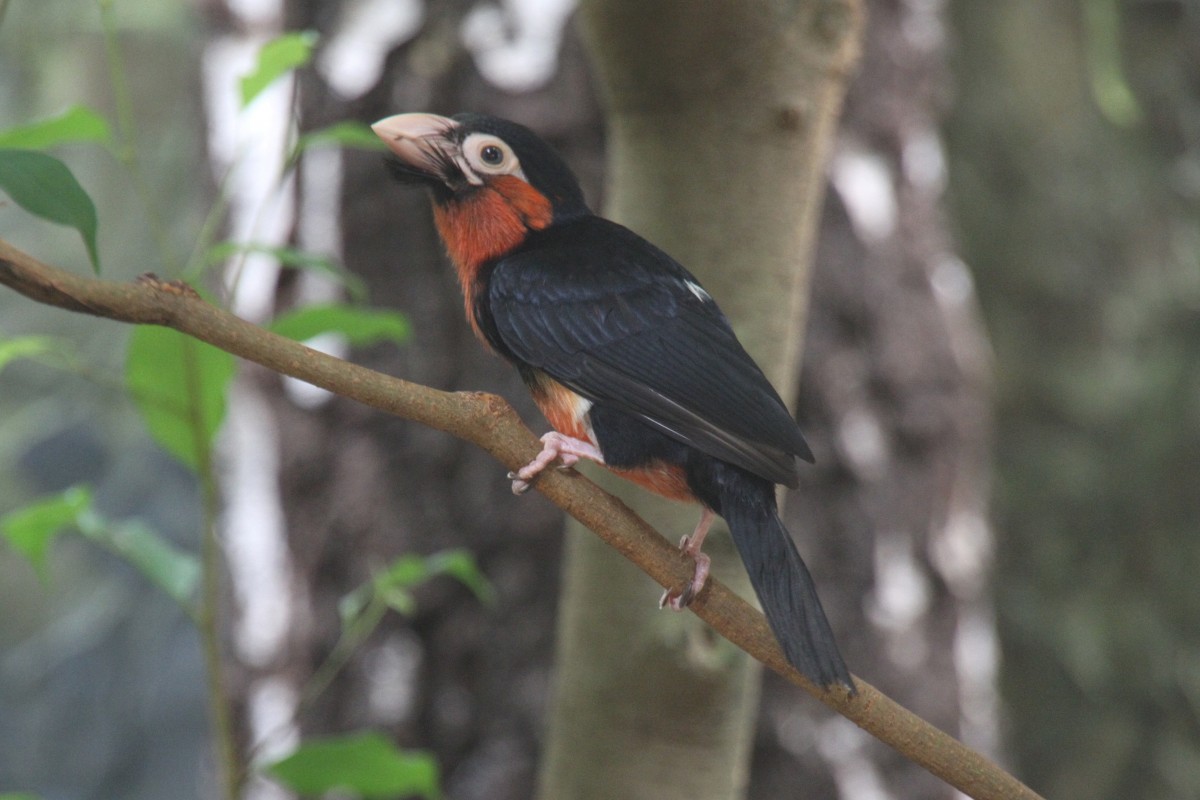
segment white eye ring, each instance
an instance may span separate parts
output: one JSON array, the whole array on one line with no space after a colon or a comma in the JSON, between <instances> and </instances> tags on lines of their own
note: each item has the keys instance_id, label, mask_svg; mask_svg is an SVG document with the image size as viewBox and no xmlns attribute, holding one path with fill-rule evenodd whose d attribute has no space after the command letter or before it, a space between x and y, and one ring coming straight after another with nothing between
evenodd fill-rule
<instances>
[{"instance_id":1,"label":"white eye ring","mask_svg":"<svg viewBox=\"0 0 1200 800\"><path fill-rule=\"evenodd\" d=\"M495 136L481 133L472 133L465 138L462 145L462 155L472 170L477 173L494 175L511 174L523 177L518 159L510 147L502 140Z\"/></svg>"}]
</instances>

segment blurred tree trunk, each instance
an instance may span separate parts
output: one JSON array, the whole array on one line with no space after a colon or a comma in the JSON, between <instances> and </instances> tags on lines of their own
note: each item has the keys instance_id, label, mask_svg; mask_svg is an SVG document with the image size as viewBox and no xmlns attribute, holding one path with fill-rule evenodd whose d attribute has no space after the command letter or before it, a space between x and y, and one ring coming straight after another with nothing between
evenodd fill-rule
<instances>
[{"instance_id":1,"label":"blurred tree trunk","mask_svg":"<svg viewBox=\"0 0 1200 800\"><path fill-rule=\"evenodd\" d=\"M688 266L722 305L745 344L777 386L793 386L802 337L812 243L824 183L821 170L858 45L861 12L855 3L722 2L706 4L702 16L692 6L647 4L636 0L598 0L583 5L581 20L606 101L610 157L608 215L642 233ZM732 798L745 792L759 696L760 668L690 615L654 614L652 604L660 589L594 537L571 522L560 615L555 698L540 786L541 798ZM695 507L669 503L603 474L599 480L669 536L690 532L699 513ZM754 594L725 535L709 540L716 572L748 598Z\"/></svg>"},{"instance_id":2,"label":"blurred tree trunk","mask_svg":"<svg viewBox=\"0 0 1200 800\"><path fill-rule=\"evenodd\" d=\"M798 323L809 309L799 416L819 459L787 506L787 523L809 561L851 667L951 732L989 731L989 655L963 660L973 640L990 641L985 575L983 370L968 278L951 253L941 216L936 126L942 45L937 11L879 0L872 2L863 72L848 97L846 123L833 152L834 187L822 225L811 303L806 305L803 266L821 191L817 179L838 93L855 19L845 3L718 5L755 23L695 14L667 31L671 11L625 31L675 44L658 48L617 37L622 14L645 14L633 3L588 6L585 21L613 106L613 214L664 246L701 274L784 393L800 369ZM489 610L448 580L421 589L412 619L389 618L298 725L303 734L371 727L388 730L401 745L434 749L454 800L523 800L533 795L539 750L548 746L546 795L585 763L563 758L580 734L545 725L559 590L562 517L537 495L515 499L495 462L449 437L372 413L338 398L300 400L271 375L257 376L278 437L278 474L292 573L287 601L295 606L284 653L266 665L243 666L237 692L251 684L295 691L328 653L338 635L337 600L398 554L468 546L497 586L498 603ZM402 309L414 321L412 343L354 354L361 363L441 388L493 390L511 399L535 429L545 427L513 371L477 346L462 315L461 298L430 223L427 198L392 184L376 153L306 156L298 175L296 241L340 243L344 261L369 284L372 302ZM519 119L544 135L579 172L592 207L601 207L602 127L582 49L569 26L552 79L520 92L502 91L481 77L459 31L480 28L480 17L466 1L428 4L420 26L384 48L381 70L360 92L333 88L342 76L323 61L300 77L303 129L351 118L370 121L398 111L482 111ZM664 753L684 738L713 737L702 751L729 797L747 778L744 755L758 673L687 615L655 612L658 590L620 564L597 601L580 592L566 602L564 630L585 606L609 656L643 670L621 675L687 717L648 720L643 753L661 769L648 788L689 762L697 777L709 774L688 755L669 768ZM887 787L901 796L947 796L949 791L799 693L768 677L749 778L751 798L792 796L801 784L815 796L861 796L861 787ZM355 40L350 3L289 0L286 27L320 29L325 54L378 37L380 20ZM740 47L727 65L680 76L664 64L723 53L723 36ZM310 277L284 273L276 297L283 306L320 293ZM598 786L616 797L615 777L633 765L590 750L592 760L610 766ZM648 514L665 533L689 532L696 518L690 509L682 515ZM558 666L561 691L570 692L590 663L573 659ZM571 550L600 549L588 534L571 533ZM712 548L717 566L738 568L733 551ZM573 552L569 571L590 570L589 556ZM593 674L589 701L611 699ZM791 48L763 48L776 35L790 37ZM245 702L246 719L263 711Z\"/></svg>"},{"instance_id":3,"label":"blurred tree trunk","mask_svg":"<svg viewBox=\"0 0 1200 800\"><path fill-rule=\"evenodd\" d=\"M943 210L946 174L939 125L948 101L944 15L937 4L874 0L869 5L861 65L846 97L841 127L827 170L830 182L819 234L798 408L818 463L787 503L784 519L808 558L850 668L926 718L984 751L995 751L998 722L995 691L996 651L989 588L991 533L987 518L990 357L975 304L971 275L956 255ZM895 797L950 798L957 793L818 705L796 700L794 689L767 674L750 795L755 799L785 796L801 785L814 797L861 797L879 792Z\"/></svg>"},{"instance_id":4,"label":"blurred tree trunk","mask_svg":"<svg viewBox=\"0 0 1200 800\"><path fill-rule=\"evenodd\" d=\"M502 468L483 452L435 431L378 415L336 397L306 408L276 386L270 406L282 434L280 483L295 562L297 595L309 611L293 629L295 663L286 669L301 682L329 652L338 635L337 601L379 566L400 555L460 547L470 549L497 590L497 604L485 608L466 589L445 579L419 589L416 612L408 619L391 614L300 723L306 735L368 727L385 730L402 746L433 750L442 768L448 795L456 800L527 800L532 795L551 672L562 536L562 515L536 493L514 498ZM412 341L402 348L381 347L353 354L360 363L446 390L490 390L509 398L535 430L545 425L513 369L481 348L464 320L461 296L433 227L425 193L396 186L378 153L345 152L332 170L334 180L314 174L319 161L307 157L300 166L301 218L308 203L330 201L345 264L366 280L372 304L400 309L413 321ZM602 131L581 48L569 33L557 54L557 69L543 82L522 92L505 92L484 80L460 33L474 2L428 2L420 27L380 53L380 70L358 96L340 94L334 86L342 77L318 65L301 83L303 127L311 129L349 118L369 122L400 111L424 110L448 114L467 109L519 119L546 137L576 167L590 200L598 206ZM326 55L344 47L362 54L380 34L383 18L365 20L366 28L353 28L355 4L291 0L288 27L321 30ZM280 302L301 301L310 289L307 277L292 275L280 286ZM329 224L319 213L306 224ZM508 22L492 19L495 33Z\"/></svg>"}]
</instances>

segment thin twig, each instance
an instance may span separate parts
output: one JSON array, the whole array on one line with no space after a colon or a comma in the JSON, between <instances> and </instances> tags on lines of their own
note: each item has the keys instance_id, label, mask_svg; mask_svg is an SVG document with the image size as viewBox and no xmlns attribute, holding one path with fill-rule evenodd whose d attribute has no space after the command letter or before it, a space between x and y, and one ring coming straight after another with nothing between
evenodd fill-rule
<instances>
[{"instance_id":1,"label":"thin twig","mask_svg":"<svg viewBox=\"0 0 1200 800\"><path fill-rule=\"evenodd\" d=\"M541 449L538 441L503 398L481 393L447 393L388 376L316 351L262 329L206 303L186 285L146 276L134 283L116 283L72 274L42 263L0 239L0 282L38 302L125 322L168 326L246 359L384 411L449 433L483 448L509 469L519 468ZM721 635L909 759L976 800L1039 800L1039 795L980 754L936 728L856 677L858 693L852 696L842 688L825 691L809 682L787 663L761 613L712 578L689 608ZM577 473L549 471L535 485L548 499L589 528L665 588L690 580L693 566L674 546L619 501Z\"/></svg>"},{"instance_id":2,"label":"thin twig","mask_svg":"<svg viewBox=\"0 0 1200 800\"><path fill-rule=\"evenodd\" d=\"M145 211L151 232L155 239L160 256L172 272L178 272L180 265L158 203L154 202L142 168L133 100L122 50L119 41L120 31L116 16L116 0L98 0L98 4L102 35L114 102L117 135L113 153L126 168Z\"/></svg>"},{"instance_id":3,"label":"thin twig","mask_svg":"<svg viewBox=\"0 0 1200 800\"><path fill-rule=\"evenodd\" d=\"M209 711L212 718L220 783L225 800L237 800L241 795L241 783L245 768L238 746L222 655L219 613L221 594L223 562L218 530L220 500L210 441L203 434L202 409L198 406L201 392L196 354L198 346L192 339L183 339L184 374L188 382L187 395L191 401L187 410L197 456L197 473L201 489L203 528L201 543L201 591L196 618L207 675Z\"/></svg>"}]
</instances>

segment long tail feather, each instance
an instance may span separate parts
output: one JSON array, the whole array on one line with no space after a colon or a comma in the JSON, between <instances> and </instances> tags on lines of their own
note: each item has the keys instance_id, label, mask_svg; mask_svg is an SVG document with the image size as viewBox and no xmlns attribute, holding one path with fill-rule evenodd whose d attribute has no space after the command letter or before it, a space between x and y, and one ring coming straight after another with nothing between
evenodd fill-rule
<instances>
[{"instance_id":1,"label":"long tail feather","mask_svg":"<svg viewBox=\"0 0 1200 800\"><path fill-rule=\"evenodd\" d=\"M722 511L768 621L790 663L814 683L827 687L839 683L853 689L854 684L837 647L832 631L817 595L815 584L792 539L773 507L749 506L743 497L726 497Z\"/></svg>"}]
</instances>

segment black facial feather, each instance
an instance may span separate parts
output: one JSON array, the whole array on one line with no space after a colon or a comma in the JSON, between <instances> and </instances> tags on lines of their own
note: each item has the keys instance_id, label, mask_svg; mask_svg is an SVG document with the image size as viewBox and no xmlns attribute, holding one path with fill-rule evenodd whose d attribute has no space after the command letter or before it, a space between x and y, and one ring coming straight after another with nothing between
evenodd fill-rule
<instances>
[{"instance_id":1,"label":"black facial feather","mask_svg":"<svg viewBox=\"0 0 1200 800\"><path fill-rule=\"evenodd\" d=\"M463 113L452 118L459 124L457 132L460 142L473 132L490 134L498 137L511 147L519 160L523 171L530 184L548 197L554 206L555 218L559 220L585 215L589 212L577 179L565 161L546 143L529 129L511 121L479 114Z\"/></svg>"}]
</instances>

